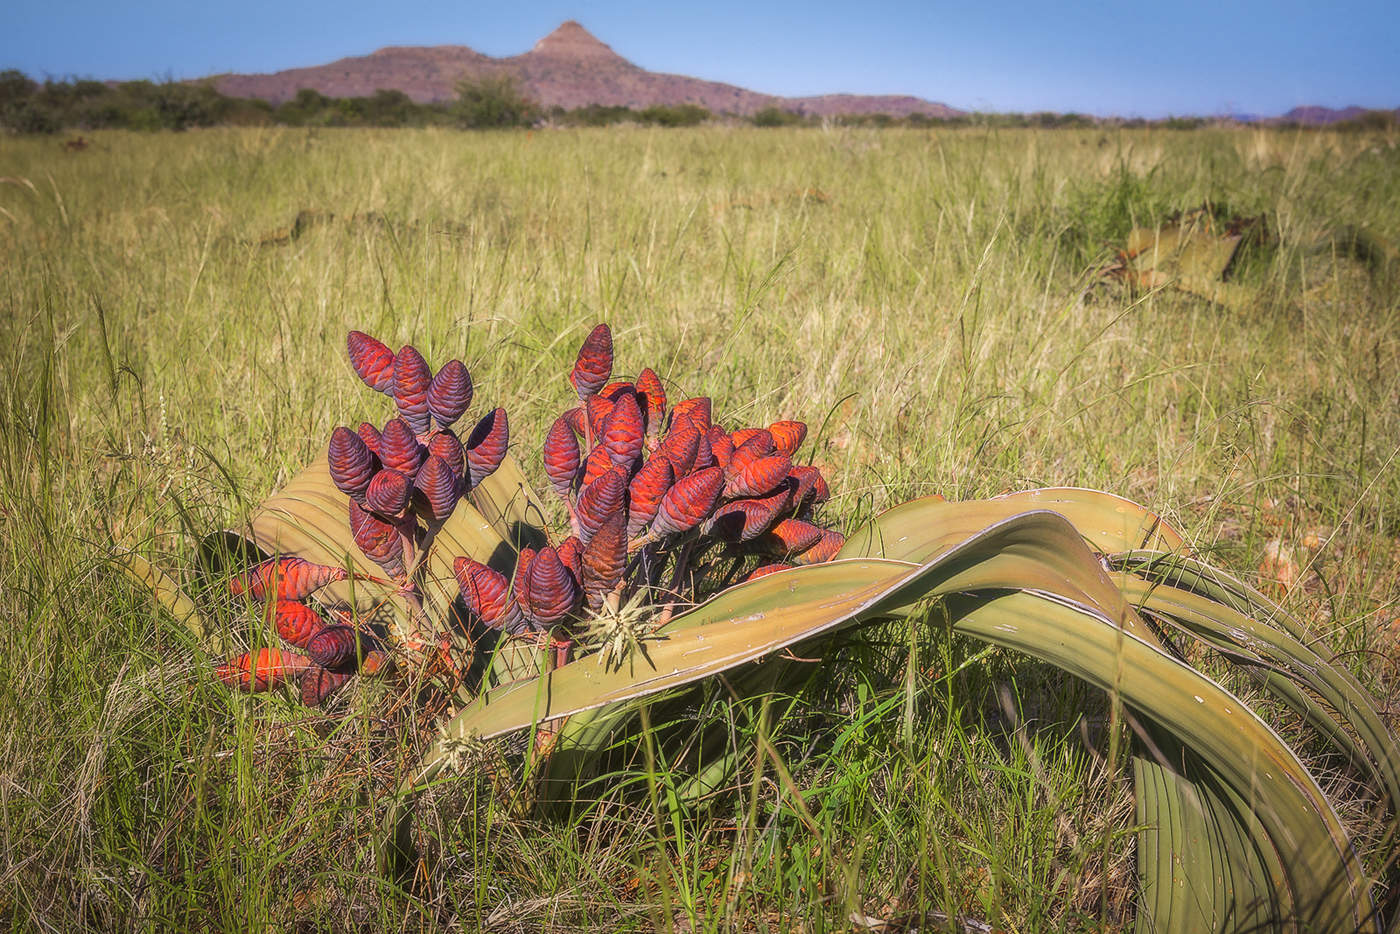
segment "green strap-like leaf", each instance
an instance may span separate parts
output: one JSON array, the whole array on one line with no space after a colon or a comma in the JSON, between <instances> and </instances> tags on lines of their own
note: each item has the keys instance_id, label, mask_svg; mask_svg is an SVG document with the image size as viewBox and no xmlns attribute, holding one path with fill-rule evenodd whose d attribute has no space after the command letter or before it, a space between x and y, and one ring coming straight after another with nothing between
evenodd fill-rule
<instances>
[{"instance_id":1,"label":"green strap-like leaf","mask_svg":"<svg viewBox=\"0 0 1400 934\"><path fill-rule=\"evenodd\" d=\"M184 625L208 650L217 654L223 651L223 636L208 625L194 603L183 592L176 581L142 556L133 552L118 552L113 555L114 560L130 578L150 591L154 599L174 617L176 621Z\"/></svg>"},{"instance_id":2,"label":"green strap-like leaf","mask_svg":"<svg viewBox=\"0 0 1400 934\"><path fill-rule=\"evenodd\" d=\"M1280 676L1271 677L1265 682L1314 724L1328 739L1370 771L1382 785L1394 810L1400 811L1400 747L1370 697L1345 670L1334 665L1284 631L1199 594L1125 574L1121 584L1125 597L1143 608L1170 619L1218 649L1240 653L1271 667L1320 695L1341 717L1340 723L1297 692L1287 691ZM1361 738L1362 753L1343 724Z\"/></svg>"},{"instance_id":3,"label":"green strap-like leaf","mask_svg":"<svg viewBox=\"0 0 1400 934\"><path fill-rule=\"evenodd\" d=\"M1293 913L1286 890L1275 889L1274 880L1285 877L1277 853L1248 809L1237 807L1239 799L1207 766L1163 731L1155 730L1154 752L1166 754L1162 760L1143 755L1134 756L1135 810L1139 827L1137 857L1140 893L1135 929L1143 934L1198 934L1204 932L1279 930L1281 920Z\"/></svg>"},{"instance_id":4,"label":"green strap-like leaf","mask_svg":"<svg viewBox=\"0 0 1400 934\"><path fill-rule=\"evenodd\" d=\"M648 670L638 674L603 671L585 660L547 674L541 687L517 686L487 695L448 724L446 739L498 735L544 719L668 690L857 621L902 613L924 597L949 594L957 630L1037 656L1110 690L1117 690L1138 710L1147 711L1202 756L1258 813L1271 844L1298 856L1284 881L1311 921L1352 926L1371 924L1368 889L1345 835L1316 783L1282 742L1239 699L1134 633L1130 617L1109 614L1070 598L1020 590L1046 582L1063 593L1083 592L1074 579L1087 575L1086 563L1101 571L1076 529L1054 513L1027 513L988 528L921 567L876 560L851 560L780 573L735 589L696 611L711 620L689 628L678 624L665 641L647 645ZM389 863L404 855L409 841L405 802L389 816L397 846L385 851ZM445 753L438 743L403 789L410 792L436 775ZM1061 572L1067 562L1082 565L1075 576ZM844 587L844 596L831 596L832 586Z\"/></svg>"},{"instance_id":5,"label":"green strap-like leaf","mask_svg":"<svg viewBox=\"0 0 1400 934\"><path fill-rule=\"evenodd\" d=\"M1011 516L1034 510L1049 510L1064 516L1099 553L1113 553L1149 548L1157 552L1179 552L1185 549L1183 537L1157 515L1133 502L1106 492L1076 488L1046 488L1008 494L987 500L949 502L938 496L915 500L893 507L850 535L838 557L882 557L923 563L978 531Z\"/></svg>"},{"instance_id":6,"label":"green strap-like leaf","mask_svg":"<svg viewBox=\"0 0 1400 934\"><path fill-rule=\"evenodd\" d=\"M1279 866L1286 876L1273 884L1292 893L1297 922L1304 930L1349 931L1377 929L1367 880L1342 826L1315 781L1279 737L1240 700L1197 671L1124 632L1090 610L1042 595L1014 592L988 599L969 596L948 599L955 630L1040 658L1105 689L1118 692L1139 715L1162 726L1202 758L1258 819L1266 843L1284 854Z\"/></svg>"}]
</instances>

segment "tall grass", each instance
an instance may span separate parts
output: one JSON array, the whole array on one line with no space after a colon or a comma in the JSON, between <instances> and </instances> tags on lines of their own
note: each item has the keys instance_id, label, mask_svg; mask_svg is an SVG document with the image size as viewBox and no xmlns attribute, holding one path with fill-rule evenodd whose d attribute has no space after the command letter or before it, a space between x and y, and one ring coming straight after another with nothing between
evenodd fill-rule
<instances>
[{"instance_id":1,"label":"tall grass","mask_svg":"<svg viewBox=\"0 0 1400 934\"><path fill-rule=\"evenodd\" d=\"M1400 149L1394 136L1248 131L745 130L709 128L470 134L436 131L212 130L173 135L102 133L80 154L43 139L0 139L0 763L0 909L13 924L64 930L114 927L632 928L847 927L852 915L930 925L961 917L1019 930L1119 927L1131 919L1131 809L1104 702L1092 691L1020 658L941 639L845 644L836 667L791 662L768 683L711 686L700 712L653 709L651 741L625 749L567 817L522 813L501 782L460 780L440 788L426 821L439 861L416 893L393 890L373 878L372 831L413 743L367 692L319 717L276 699L231 697L205 674L205 658L107 559L112 546L140 548L180 572L203 532L231 525L319 451L333 425L377 414L342 360L344 331L353 327L469 363L481 402L509 408L518 456L532 466L579 340L597 320L612 322L623 370L650 364L683 395L709 393L730 422L805 418L845 525L918 494L966 498L1050 483L1107 488L1158 509L1222 564L1250 574L1279 541L1307 568L1283 599L1383 697L1393 688L1400 507L1400 297L1393 272L1369 270L1327 243L1326 232L1351 224L1400 243ZM1267 218L1278 239L1240 273L1259 298L1234 312L1170 290L1134 295L1092 277L1127 231L1208 201ZM738 782L696 813L668 806L669 794L695 774L697 734L739 759ZM281 238L301 210L334 215Z\"/></svg>"}]
</instances>

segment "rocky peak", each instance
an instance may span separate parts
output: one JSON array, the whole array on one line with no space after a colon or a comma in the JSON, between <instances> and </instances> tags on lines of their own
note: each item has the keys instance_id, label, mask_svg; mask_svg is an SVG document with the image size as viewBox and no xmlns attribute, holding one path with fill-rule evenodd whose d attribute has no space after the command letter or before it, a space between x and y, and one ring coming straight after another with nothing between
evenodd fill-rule
<instances>
[{"instance_id":1,"label":"rocky peak","mask_svg":"<svg viewBox=\"0 0 1400 934\"><path fill-rule=\"evenodd\" d=\"M602 61L626 61L608 46L590 33L578 21L568 20L537 42L531 50L531 55L565 60L597 62Z\"/></svg>"}]
</instances>

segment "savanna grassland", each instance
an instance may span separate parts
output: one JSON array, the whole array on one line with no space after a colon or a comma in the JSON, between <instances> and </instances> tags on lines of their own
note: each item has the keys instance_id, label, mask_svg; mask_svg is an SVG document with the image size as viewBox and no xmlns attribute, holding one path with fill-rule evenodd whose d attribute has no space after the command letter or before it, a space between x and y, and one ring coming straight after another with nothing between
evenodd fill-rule
<instances>
[{"instance_id":1,"label":"savanna grassland","mask_svg":"<svg viewBox=\"0 0 1400 934\"><path fill-rule=\"evenodd\" d=\"M1335 231L1363 229L1381 246L1400 242L1400 140L1393 135L1261 130L775 130L710 128L530 132L211 130L175 134L97 133L80 153L47 139L0 137L0 914L18 928L610 930L844 929L881 920L933 929L950 918L1020 931L1122 928L1133 922L1133 807L1120 756L1127 730L1107 717L1103 695L1027 659L959 639L843 645L802 694L730 703L721 690L702 698L695 716L732 722L736 785L697 812L659 810L635 759L564 816L520 812L498 782L449 781L427 805L421 827L432 860L411 893L377 879L374 841L387 798L422 737L395 729L383 695L352 694L322 716L283 698L230 696L185 631L111 562L114 547L142 551L198 591L191 554L204 533L232 526L323 449L332 427L378 414L343 358L348 328L469 364L482 405L509 407L514 451L543 488L538 447L571 392L565 378L581 339L599 321L611 322L623 371L651 364L680 397L704 393L738 422L804 418L835 494L826 515L846 531L880 509L933 492L956 500L1051 484L1104 488L1156 509L1208 557L1269 589L1389 707L1400 623L1400 271L1385 250L1358 251ZM1128 233L1209 201L1224 214L1264 215L1270 236L1233 271L1249 298L1224 307L1169 287L1139 292L1096 276ZM1391 855L1385 835L1339 767L1331 789L1374 865ZM770 734L787 771L765 768L753 752Z\"/></svg>"}]
</instances>

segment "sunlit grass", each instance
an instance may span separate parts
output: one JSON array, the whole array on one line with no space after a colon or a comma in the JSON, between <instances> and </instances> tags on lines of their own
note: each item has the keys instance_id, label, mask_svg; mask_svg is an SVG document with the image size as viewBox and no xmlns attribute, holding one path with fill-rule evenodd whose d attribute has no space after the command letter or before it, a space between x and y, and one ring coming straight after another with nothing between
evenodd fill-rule
<instances>
[{"instance_id":1,"label":"sunlit grass","mask_svg":"<svg viewBox=\"0 0 1400 934\"><path fill-rule=\"evenodd\" d=\"M790 665L781 685L714 685L701 707L706 736L739 759L738 781L697 814L674 811L666 795L695 774L693 712L654 709L655 746L625 747L568 820L521 813L489 780L443 785L424 822L439 861L413 896L375 881L371 844L385 796L418 738L386 728L374 697L353 698L327 720L279 699L231 697L204 675L194 646L105 559L111 546L138 547L181 572L200 534L232 525L322 448L333 425L378 413L342 360L349 327L469 363L480 403L508 407L518 455L529 465L569 389L563 377L581 338L600 319L612 323L623 371L651 365L682 394L709 393L729 421L807 420L843 525L919 494L966 498L1050 483L1104 488L1160 510L1218 563L1252 575L1272 540L1291 547L1303 572L1284 600L1383 697L1392 687L1400 472L1400 299L1394 278L1329 247L1328 231L1355 225L1400 243L1400 148L1388 137L1257 131L776 131L711 129L468 134L432 131L204 131L177 135L97 134L89 151L68 154L52 140L0 138L0 616L1 906L20 926L401 927L838 927L853 913L928 925L956 915L1018 930L1121 926L1131 920L1130 784L1112 759L1103 698L1036 664L964 642L850 644L835 667ZM1250 308L1231 312L1170 290L1135 296L1091 277L1129 230L1207 201L1267 218L1278 239L1240 274L1259 294ZM299 211L334 214L285 238ZM757 753L770 739L784 768Z\"/></svg>"}]
</instances>

